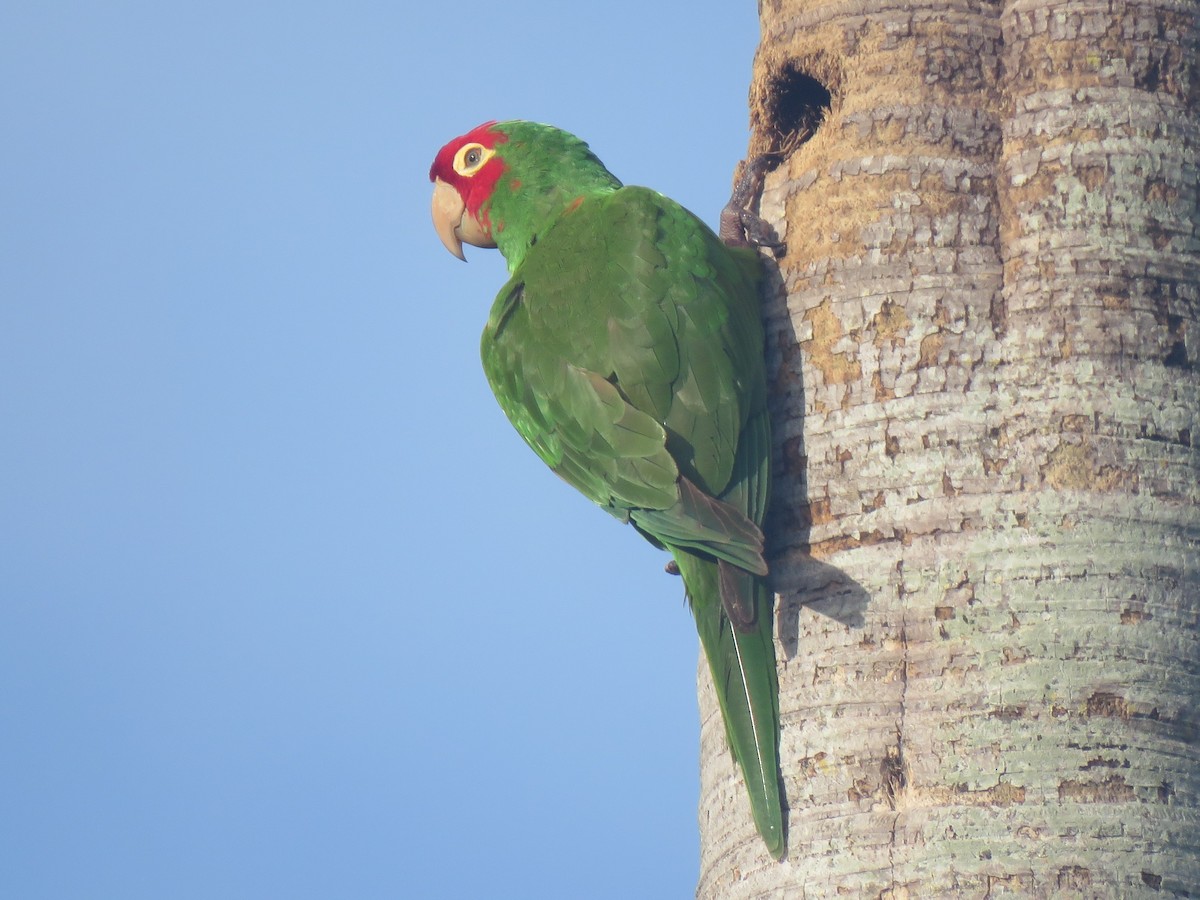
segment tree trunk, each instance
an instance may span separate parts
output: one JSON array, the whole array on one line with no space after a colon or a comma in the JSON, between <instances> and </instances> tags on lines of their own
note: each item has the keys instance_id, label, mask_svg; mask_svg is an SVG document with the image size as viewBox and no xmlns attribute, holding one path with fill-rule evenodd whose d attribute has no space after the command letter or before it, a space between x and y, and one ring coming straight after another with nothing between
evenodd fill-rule
<instances>
[{"instance_id":1,"label":"tree trunk","mask_svg":"<svg viewBox=\"0 0 1200 900\"><path fill-rule=\"evenodd\" d=\"M766 307L777 447L772 534L780 663L782 776L789 807L788 858L775 864L759 842L703 670L701 898L786 897L1200 896L1200 378L1198 186L1197 4L1177 0L1128 4L1090 0L844 0L761 0L762 37L751 90L752 152L784 150L760 203L788 246Z\"/></svg>"}]
</instances>

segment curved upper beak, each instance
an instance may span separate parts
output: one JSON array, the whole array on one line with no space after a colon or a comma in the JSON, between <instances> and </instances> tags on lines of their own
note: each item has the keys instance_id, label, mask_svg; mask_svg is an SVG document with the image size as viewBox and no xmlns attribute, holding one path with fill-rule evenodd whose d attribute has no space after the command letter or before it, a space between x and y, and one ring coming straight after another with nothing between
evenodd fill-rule
<instances>
[{"instance_id":1,"label":"curved upper beak","mask_svg":"<svg viewBox=\"0 0 1200 900\"><path fill-rule=\"evenodd\" d=\"M496 246L489 232L466 211L465 203L456 189L440 179L436 179L432 200L432 216L435 229L441 241L448 251L461 260L466 260L462 247L464 242L480 247L491 248Z\"/></svg>"}]
</instances>

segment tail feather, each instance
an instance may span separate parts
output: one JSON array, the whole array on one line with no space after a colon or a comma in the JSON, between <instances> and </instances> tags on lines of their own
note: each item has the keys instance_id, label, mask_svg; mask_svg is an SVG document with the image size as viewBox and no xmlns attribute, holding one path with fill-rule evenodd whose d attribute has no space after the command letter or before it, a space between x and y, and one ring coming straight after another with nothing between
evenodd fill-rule
<instances>
[{"instance_id":1,"label":"tail feather","mask_svg":"<svg viewBox=\"0 0 1200 900\"><path fill-rule=\"evenodd\" d=\"M756 825L772 856L781 859L785 849L781 791L778 776L778 682L772 633L771 599L764 580L740 569L719 574L717 561L676 549L675 556L683 579L713 680L726 729L727 741L744 777ZM732 578L742 583L752 603L752 617L746 628L733 627L721 595L722 581Z\"/></svg>"},{"instance_id":2,"label":"tail feather","mask_svg":"<svg viewBox=\"0 0 1200 900\"><path fill-rule=\"evenodd\" d=\"M757 595L755 588L756 580L753 575L723 560L718 560L718 581L720 598L726 615L737 630L745 632L753 629L757 621L758 611Z\"/></svg>"}]
</instances>

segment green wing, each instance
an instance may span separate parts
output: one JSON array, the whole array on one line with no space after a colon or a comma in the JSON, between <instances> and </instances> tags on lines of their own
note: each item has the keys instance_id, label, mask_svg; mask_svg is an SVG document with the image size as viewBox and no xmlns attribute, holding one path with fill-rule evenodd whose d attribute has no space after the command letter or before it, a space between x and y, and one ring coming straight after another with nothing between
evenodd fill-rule
<instances>
[{"instance_id":1,"label":"green wing","mask_svg":"<svg viewBox=\"0 0 1200 900\"><path fill-rule=\"evenodd\" d=\"M729 249L700 221L675 203L645 188L628 187L585 200L569 211L531 247L494 304L481 344L485 373L502 407L522 437L554 471L596 503L675 553L720 698L731 749L743 769L758 826L774 856L783 853L782 811L777 775L777 685L761 525L767 502L770 444L763 366L763 337L757 302L758 259L753 252Z\"/></svg>"},{"instance_id":2,"label":"green wing","mask_svg":"<svg viewBox=\"0 0 1200 900\"><path fill-rule=\"evenodd\" d=\"M678 503L677 479L681 474L708 496L730 500L738 511L757 521L765 504L766 453L752 461L737 453L746 429L756 433L766 427L762 377L762 333L758 319L753 256L736 255L685 209L647 189L631 187L585 201L568 213L531 250L495 303L481 346L485 371L499 402L519 432L547 464L594 501L624 517L634 509L667 511Z\"/></svg>"}]
</instances>

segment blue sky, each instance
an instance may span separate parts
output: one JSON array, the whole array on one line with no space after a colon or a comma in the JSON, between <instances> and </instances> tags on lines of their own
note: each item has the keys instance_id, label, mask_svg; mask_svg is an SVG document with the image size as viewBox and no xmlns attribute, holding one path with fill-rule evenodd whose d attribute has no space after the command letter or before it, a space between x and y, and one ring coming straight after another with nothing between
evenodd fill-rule
<instances>
[{"instance_id":1,"label":"blue sky","mask_svg":"<svg viewBox=\"0 0 1200 900\"><path fill-rule=\"evenodd\" d=\"M618 1L596 8L576 4L206 3L8 3L0 13L0 729L0 896L18 898L659 898L692 896L698 866L696 640L679 581L663 574L664 557L560 483L521 443L492 399L478 364L478 336L505 271L498 254L468 249L469 266L446 254L430 227L428 165L443 142L492 117L547 120L582 135L621 179L663 190L714 224L747 139L746 94L758 26L753 4L690 7Z\"/></svg>"}]
</instances>

